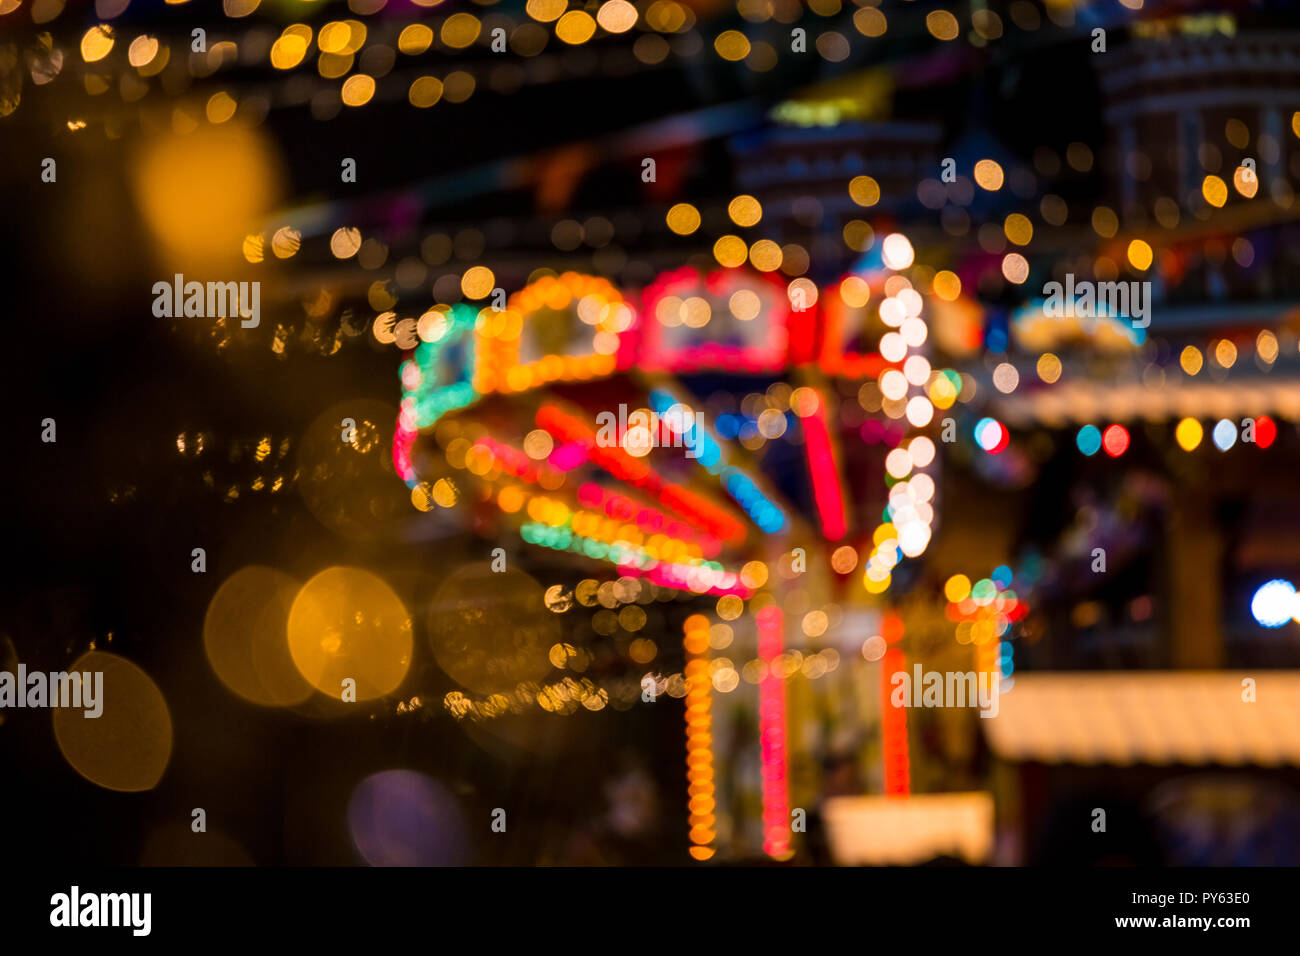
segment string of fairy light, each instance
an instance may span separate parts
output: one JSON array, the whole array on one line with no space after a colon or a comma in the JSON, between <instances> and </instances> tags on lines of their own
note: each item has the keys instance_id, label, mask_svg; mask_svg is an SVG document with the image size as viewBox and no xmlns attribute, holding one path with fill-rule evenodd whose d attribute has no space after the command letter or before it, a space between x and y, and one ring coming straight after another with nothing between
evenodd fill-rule
<instances>
[{"instance_id":1,"label":"string of fairy light","mask_svg":"<svg viewBox=\"0 0 1300 956\"><path fill-rule=\"evenodd\" d=\"M641 31L630 51L640 67L656 67L672 54L687 58L708 51L762 75L775 67L782 56L798 55L790 44L748 35L771 23L788 25L850 19L853 29L825 29L808 38L807 53L834 64L849 59L854 40L880 40L891 27L878 0L861 0L849 18L843 0L738 0L734 8L748 26L718 31L706 42L692 7L674 0L605 0L593 11L569 7L568 0L527 0L523 20L508 13L459 11L428 22L401 24L351 18L328 20L317 29L301 21L282 28L278 36L257 17L262 0L223 0L222 10L229 25L248 24L242 37L218 38L203 53L190 53L191 37L175 40L176 61L188 56L188 77L206 80L234 65L266 64L286 74L307 63L315 42L317 73L322 85L306 98L317 118L327 119L342 106L357 108L373 101L396 98L399 86L412 106L426 109L440 102L463 103L474 94L478 81L473 70L452 70L440 76L416 71L394 71L397 54L411 59L435 50L441 57L500 51L503 38L510 53L525 59L541 55L552 36L566 48L580 48L591 41ZM124 103L139 102L173 61L173 45L166 37L147 30L131 37L112 22L128 12L131 0L96 0L95 13L103 21L84 30L74 43L87 70L82 73L85 92L95 98L112 89L114 50L126 49L116 85ZM237 92L222 88L209 93L200 112L212 122L225 122L240 109L258 121L273 106L296 106L304 98L278 92L274 103L261 91L250 96L245 107ZM63 70L67 52L46 32L30 68L34 84L54 82ZM1002 39L1003 19L991 9L972 10L964 40L977 49ZM941 43L963 40L962 23L954 13L941 7L925 14L924 32ZM32 0L27 4L34 27L56 26L66 0ZM1042 27L1040 9L1026 0L1015 0L1009 11L1014 25L1024 33ZM523 78L496 65L486 71L496 92L512 93L524 85ZM373 17L385 9L387 0L348 0L354 17ZM1073 26L1073 7L1048 3L1045 15L1058 26ZM0 0L0 17L15 16L24 6L23 0ZM305 2L299 5L308 18L327 9L323 3ZM194 113L181 111L175 115L180 127L193 126ZM84 115L69 118L70 131L87 128ZM443 3L412 1L416 10L434 11ZM169 0L168 8L185 8L189 0ZM561 65L566 72L582 66L571 59ZM17 98L2 103L7 112L17 107ZM1131 9L1141 9L1143 0L1129 0ZM545 78L531 75L530 87Z\"/></svg>"}]
</instances>

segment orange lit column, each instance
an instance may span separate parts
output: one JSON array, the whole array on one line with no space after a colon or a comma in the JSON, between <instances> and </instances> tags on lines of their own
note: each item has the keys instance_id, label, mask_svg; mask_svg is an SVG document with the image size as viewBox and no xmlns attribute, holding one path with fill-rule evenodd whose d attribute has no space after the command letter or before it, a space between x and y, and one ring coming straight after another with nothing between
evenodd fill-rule
<instances>
[{"instance_id":1,"label":"orange lit column","mask_svg":"<svg viewBox=\"0 0 1300 956\"><path fill-rule=\"evenodd\" d=\"M790 851L790 820L786 741L786 701L784 679L773 672L773 663L783 650L783 613L776 605L770 605L761 609L756 616L758 631L757 649L759 658L766 664L766 672L760 684L759 720L763 815L764 851L773 858L786 859Z\"/></svg>"},{"instance_id":2,"label":"orange lit column","mask_svg":"<svg viewBox=\"0 0 1300 956\"><path fill-rule=\"evenodd\" d=\"M712 746L711 681L708 658L709 644L709 623L703 615L694 614L684 622L684 647L686 658L684 674L686 689L685 705L690 854L696 860L708 860L716 853L712 845L716 837L715 790Z\"/></svg>"}]
</instances>

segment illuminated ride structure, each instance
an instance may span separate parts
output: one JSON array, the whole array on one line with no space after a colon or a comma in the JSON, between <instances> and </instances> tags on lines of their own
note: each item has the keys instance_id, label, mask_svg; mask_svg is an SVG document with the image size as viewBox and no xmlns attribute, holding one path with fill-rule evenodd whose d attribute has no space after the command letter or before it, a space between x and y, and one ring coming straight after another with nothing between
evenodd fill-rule
<instances>
[{"instance_id":1,"label":"illuminated ride structure","mask_svg":"<svg viewBox=\"0 0 1300 956\"><path fill-rule=\"evenodd\" d=\"M912 264L911 245L894 233L837 283L821 290L807 279L784 283L750 267L668 270L635 296L596 276L542 272L498 306L438 305L418 319L419 342L400 367L403 396L394 447L394 465L424 511L451 500L473 504L477 530L513 552L519 542L550 552L547 567L579 567L606 581L598 600L594 581L550 587L546 603L554 611L599 604L592 628L608 635L615 608L678 595L694 612L670 626L682 635L682 653L657 656L652 641L632 641L631 659L643 665L638 697L645 702L665 693L686 699L690 854L697 860L760 849L774 859L789 859L802 814L818 798L817 754L830 745L818 727L831 714L841 736L859 748L871 738L873 789L900 797L910 792L905 714L881 705L886 664L901 664L902 621L883 604L885 594L927 549L935 520L936 417L966 396L961 375L929 364L926 302L904 273ZM729 751L740 697L750 701L758 751ZM646 615L619 612L618 625L638 629ZM609 695L590 681L579 695ZM680 659L680 674L660 672ZM869 634L880 652L863 650Z\"/></svg>"}]
</instances>

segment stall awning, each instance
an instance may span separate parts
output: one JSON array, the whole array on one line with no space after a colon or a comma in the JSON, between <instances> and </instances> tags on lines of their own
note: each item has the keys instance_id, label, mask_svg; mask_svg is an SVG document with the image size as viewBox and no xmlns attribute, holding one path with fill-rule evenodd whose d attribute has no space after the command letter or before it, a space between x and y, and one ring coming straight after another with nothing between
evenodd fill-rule
<instances>
[{"instance_id":1,"label":"stall awning","mask_svg":"<svg viewBox=\"0 0 1300 956\"><path fill-rule=\"evenodd\" d=\"M978 721L995 753L1004 760L1081 764L1146 764L1300 765L1300 671L1261 670L1225 672L1017 673L1013 690L1001 696L998 716Z\"/></svg>"}]
</instances>

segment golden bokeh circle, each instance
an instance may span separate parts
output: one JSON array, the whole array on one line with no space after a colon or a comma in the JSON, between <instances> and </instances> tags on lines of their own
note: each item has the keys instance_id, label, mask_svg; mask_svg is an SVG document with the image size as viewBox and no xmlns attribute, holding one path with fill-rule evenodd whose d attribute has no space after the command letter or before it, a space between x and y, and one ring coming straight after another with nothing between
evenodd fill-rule
<instances>
[{"instance_id":1,"label":"golden bokeh circle","mask_svg":"<svg viewBox=\"0 0 1300 956\"><path fill-rule=\"evenodd\" d=\"M148 791L157 785L166 770L173 744L173 725L165 699L153 679L135 664L118 655L101 651L89 651L67 668L69 673L102 673L102 712L98 718L87 717L83 708L59 708L52 711L55 737L61 753L74 770L93 783L106 789L122 792Z\"/></svg>"},{"instance_id":2,"label":"golden bokeh circle","mask_svg":"<svg viewBox=\"0 0 1300 956\"><path fill-rule=\"evenodd\" d=\"M301 584L289 575L269 567L253 565L240 569L223 582L211 600L204 621L204 644L209 662L217 676L228 689L249 701L266 706L292 706L303 702L312 694L312 688L299 673L289 652L287 627L290 611Z\"/></svg>"},{"instance_id":3,"label":"golden bokeh circle","mask_svg":"<svg viewBox=\"0 0 1300 956\"><path fill-rule=\"evenodd\" d=\"M343 699L345 678L354 680L357 702L382 697L396 690L405 678L411 664L413 645L411 616L402 601L383 579L364 569L352 567L331 567L315 575L300 589L290 609L288 621L288 644L294 665L305 680L328 697Z\"/></svg>"}]
</instances>

